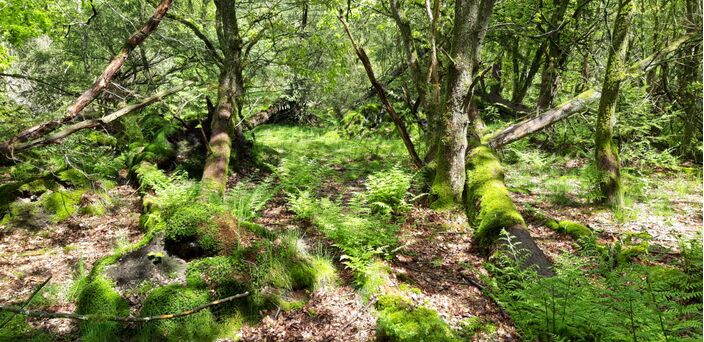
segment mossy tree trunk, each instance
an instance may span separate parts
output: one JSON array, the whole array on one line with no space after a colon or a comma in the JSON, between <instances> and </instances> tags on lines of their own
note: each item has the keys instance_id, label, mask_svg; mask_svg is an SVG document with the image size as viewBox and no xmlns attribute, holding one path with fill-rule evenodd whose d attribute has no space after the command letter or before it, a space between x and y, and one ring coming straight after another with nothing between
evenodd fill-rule
<instances>
[{"instance_id":1,"label":"mossy tree trunk","mask_svg":"<svg viewBox=\"0 0 704 342\"><path fill-rule=\"evenodd\" d=\"M597 168L601 174L599 178L599 186L601 190L604 202L616 208L622 207L623 201L623 192L621 187L620 168L620 162L618 152L618 148L613 139L613 130L617 119L616 112L616 106L619 95L620 82L623 78L621 75L627 72L626 61L628 49L628 33L633 7L631 0L619 0L618 10L612 32L612 42L602 88L602 94L599 105L595 136L595 155Z\"/></svg>"},{"instance_id":2,"label":"mossy tree trunk","mask_svg":"<svg viewBox=\"0 0 704 342\"><path fill-rule=\"evenodd\" d=\"M494 0L457 0L455 4L454 25L450 53L451 63L449 67L447 93L445 97L445 108L438 117L438 129L435 178L432 187L432 192L437 198L433 205L437 208L443 208L454 207L461 203L463 191L465 186L465 158L467 147L467 132L469 121L469 112L474 84L474 77L479 61L479 52L482 41L486 33L488 23L494 4Z\"/></svg>"},{"instance_id":3,"label":"mossy tree trunk","mask_svg":"<svg viewBox=\"0 0 704 342\"><path fill-rule=\"evenodd\" d=\"M539 96L537 104L538 111L551 107L559 85L561 70L567 60L567 51L560 43L563 21L570 0L554 0L552 4L554 7L546 28L539 26L546 35L547 45L547 51L545 55L543 69L541 75L541 80Z\"/></svg>"},{"instance_id":4,"label":"mossy tree trunk","mask_svg":"<svg viewBox=\"0 0 704 342\"><path fill-rule=\"evenodd\" d=\"M680 148L680 153L685 157L701 161L701 152L694 146L702 143L702 92L701 83L695 82L702 79L701 71L702 51L701 40L697 40L686 47L682 52L682 63L680 63L680 70L678 86L678 99L682 106L685 116L683 133ZM688 33L693 36L698 35L702 25L701 1L687 0L685 4L686 11L684 24Z\"/></svg>"},{"instance_id":5,"label":"mossy tree trunk","mask_svg":"<svg viewBox=\"0 0 704 342\"><path fill-rule=\"evenodd\" d=\"M235 0L216 0L216 20L218 39L224 56L223 63L220 73L217 105L211 123L211 135L209 139L208 154L205 164L202 179L202 193L208 195L214 193L222 194L225 190L233 137L233 118L237 117L239 109L237 98L242 92L241 60L242 43L237 22Z\"/></svg>"}]
</instances>

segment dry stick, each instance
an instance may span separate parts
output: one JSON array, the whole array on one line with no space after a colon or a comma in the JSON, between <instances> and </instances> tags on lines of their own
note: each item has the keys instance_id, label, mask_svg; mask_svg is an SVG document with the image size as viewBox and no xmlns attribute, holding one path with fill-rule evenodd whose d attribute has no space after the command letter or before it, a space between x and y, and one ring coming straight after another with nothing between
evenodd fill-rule
<instances>
[{"instance_id":1,"label":"dry stick","mask_svg":"<svg viewBox=\"0 0 704 342\"><path fill-rule=\"evenodd\" d=\"M85 129L90 128L109 123L125 115L129 114L161 100L166 97L182 90L191 84L191 82L184 82L179 86L171 88L147 98L138 103L126 106L112 113L97 119L90 119L79 122L59 131L47 136L39 138L35 140L20 144L14 147L14 151L19 151L36 146L55 143L78 131Z\"/></svg>"},{"instance_id":2,"label":"dry stick","mask_svg":"<svg viewBox=\"0 0 704 342\"><path fill-rule=\"evenodd\" d=\"M362 313L360 312L351 319L343 326L340 329L340 331L344 330L354 322L361 317ZM378 298L374 297L363 307L362 311L366 311L372 305L376 302L377 302Z\"/></svg>"},{"instance_id":3,"label":"dry stick","mask_svg":"<svg viewBox=\"0 0 704 342\"><path fill-rule=\"evenodd\" d=\"M53 275L49 275L49 277L37 287L20 308L25 309L26 307L45 285L51 280L52 276ZM10 315L1 323L0 324L0 329L2 329L7 323L11 321L15 314L14 313Z\"/></svg>"},{"instance_id":4,"label":"dry stick","mask_svg":"<svg viewBox=\"0 0 704 342\"><path fill-rule=\"evenodd\" d=\"M27 310L20 307L0 305L0 311L7 311L31 317L48 318L61 318L88 321L108 321L131 322L146 322L150 321L171 319L191 315L203 310L209 307L249 296L249 291L221 299L205 304L199 306L192 309L175 314L170 314L142 317L133 317L129 316L125 317L108 316L96 314L83 315L65 312L51 312Z\"/></svg>"},{"instance_id":5,"label":"dry stick","mask_svg":"<svg viewBox=\"0 0 704 342\"><path fill-rule=\"evenodd\" d=\"M67 113L64 117L39 124L26 129L21 132L0 145L0 150L8 150L12 151L16 142L26 141L36 136L40 135L76 118L81 111L97 97L111 81L124 64L131 51L140 44L155 30L166 13L171 6L173 0L161 0L152 16L140 29L135 32L127 39L119 53L115 56L97 79L92 86L76 99L73 104L68 107Z\"/></svg>"},{"instance_id":6,"label":"dry stick","mask_svg":"<svg viewBox=\"0 0 704 342\"><path fill-rule=\"evenodd\" d=\"M383 88L376 78L373 71L370 61L363 48L359 47L354 39L350 30L343 16L339 16L338 19L343 25L345 31L350 40L353 47L358 57L362 63L369 79L376 91L378 96L384 107L394 123L402 139L414 165L419 168L423 167L424 164L418 155L415 149L405 126L389 101Z\"/></svg>"},{"instance_id":7,"label":"dry stick","mask_svg":"<svg viewBox=\"0 0 704 342\"><path fill-rule=\"evenodd\" d=\"M516 141L550 126L556 122L582 111L590 104L597 101L601 95L600 91L593 89L589 89L570 100L531 119L525 120L510 126L492 135L488 143L493 148L499 148L512 142ZM686 35L676 40L671 44L646 58L639 61L630 66L629 71L622 76L622 80L635 76L648 71L657 65L654 61L676 50L683 44L694 37Z\"/></svg>"}]
</instances>

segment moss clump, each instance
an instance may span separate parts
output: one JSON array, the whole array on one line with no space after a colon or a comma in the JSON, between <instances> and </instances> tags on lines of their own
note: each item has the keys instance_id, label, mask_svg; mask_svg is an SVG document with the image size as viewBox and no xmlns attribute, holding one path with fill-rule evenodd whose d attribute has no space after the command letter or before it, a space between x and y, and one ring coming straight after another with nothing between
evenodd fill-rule
<instances>
[{"instance_id":1,"label":"moss clump","mask_svg":"<svg viewBox=\"0 0 704 342\"><path fill-rule=\"evenodd\" d=\"M216 332L216 325L213 315L208 308L197 313L174 319L153 321L144 324L139 331L137 341L212 341ZM209 299L207 291L201 290L196 290L174 284L158 288L152 291L144 301L140 314L142 316L150 316L179 313L207 303Z\"/></svg>"},{"instance_id":2,"label":"moss clump","mask_svg":"<svg viewBox=\"0 0 704 342\"><path fill-rule=\"evenodd\" d=\"M76 312L80 314L102 315L109 316L126 316L130 313L128 304L113 288L111 282L104 278L100 277L96 278L82 285L78 297ZM94 320L88 321L81 321L80 326L82 341L119 341L118 334L121 327L120 323L117 322Z\"/></svg>"},{"instance_id":3,"label":"moss clump","mask_svg":"<svg viewBox=\"0 0 704 342\"><path fill-rule=\"evenodd\" d=\"M489 334L493 333L497 329L494 325L490 323L484 323L480 317L473 316L463 320L460 323L460 330L459 334L464 338L468 340L472 338L476 334L482 332Z\"/></svg>"},{"instance_id":4,"label":"moss clump","mask_svg":"<svg viewBox=\"0 0 704 342\"><path fill-rule=\"evenodd\" d=\"M579 223L571 221L560 221L559 224L560 228L567 234L575 238L579 238L591 235L592 231L587 227Z\"/></svg>"},{"instance_id":5,"label":"moss clump","mask_svg":"<svg viewBox=\"0 0 704 342\"><path fill-rule=\"evenodd\" d=\"M199 247L208 253L215 254L232 248L238 239L238 224L235 217L225 213L221 207L208 203L198 202L185 206L176 211L166 222L165 238L176 243L187 241L195 241Z\"/></svg>"},{"instance_id":6,"label":"moss clump","mask_svg":"<svg viewBox=\"0 0 704 342\"><path fill-rule=\"evenodd\" d=\"M330 286L334 286L338 280L337 271L335 267L331 261L325 258L319 256L315 256L311 258L310 263L311 269L313 273L313 290L316 290L329 287Z\"/></svg>"},{"instance_id":7,"label":"moss clump","mask_svg":"<svg viewBox=\"0 0 704 342\"><path fill-rule=\"evenodd\" d=\"M0 220L0 224L11 224L16 227L33 228L42 228L48 224L48 218L43 209L35 202L31 202L15 201L10 204L8 209L9 212Z\"/></svg>"},{"instance_id":8,"label":"moss clump","mask_svg":"<svg viewBox=\"0 0 704 342\"><path fill-rule=\"evenodd\" d=\"M0 322L5 322L8 318L10 319L0 331L0 341L16 341L39 342L45 342L53 341L57 340L50 335L40 330L33 329L26 321L25 317L21 315L17 315L7 312L2 312L0 315Z\"/></svg>"},{"instance_id":9,"label":"moss clump","mask_svg":"<svg viewBox=\"0 0 704 342\"><path fill-rule=\"evenodd\" d=\"M85 191L81 190L65 191L61 190L45 194L41 199L42 206L47 212L53 214L52 219L53 221L58 222L62 221L72 216L78 209L81 197Z\"/></svg>"},{"instance_id":10,"label":"moss clump","mask_svg":"<svg viewBox=\"0 0 704 342\"><path fill-rule=\"evenodd\" d=\"M508 190L504 183L504 173L499 161L488 147L480 146L471 151L467 168L467 196L466 201L467 215L475 229L475 236L482 244L489 244L497 237L501 229L526 224L510 198Z\"/></svg>"},{"instance_id":11,"label":"moss clump","mask_svg":"<svg viewBox=\"0 0 704 342\"><path fill-rule=\"evenodd\" d=\"M208 290L218 298L230 296L248 290L246 285L250 279L249 275L243 271L244 266L238 263L230 257L222 256L214 256L195 260L189 263L186 275L186 281L189 288Z\"/></svg>"},{"instance_id":12,"label":"moss clump","mask_svg":"<svg viewBox=\"0 0 704 342\"><path fill-rule=\"evenodd\" d=\"M451 328L440 317L436 311L425 307L416 307L409 300L402 296L398 295L384 295L379 298L376 306L379 311L379 318L377 322L377 336L380 340L397 341L459 341L459 339Z\"/></svg>"},{"instance_id":13,"label":"moss clump","mask_svg":"<svg viewBox=\"0 0 704 342\"><path fill-rule=\"evenodd\" d=\"M390 283L391 273L390 267L381 261L374 261L362 269L361 273L356 275L356 281L360 286L360 292L364 298L370 298L374 295L382 291L386 284Z\"/></svg>"}]
</instances>

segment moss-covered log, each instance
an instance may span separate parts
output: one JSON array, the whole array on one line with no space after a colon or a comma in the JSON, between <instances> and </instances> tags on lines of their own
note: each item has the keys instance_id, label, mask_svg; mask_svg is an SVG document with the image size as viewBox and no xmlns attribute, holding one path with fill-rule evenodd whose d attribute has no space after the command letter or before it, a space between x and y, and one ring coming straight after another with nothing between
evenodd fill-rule
<instances>
[{"instance_id":1,"label":"moss-covered log","mask_svg":"<svg viewBox=\"0 0 704 342\"><path fill-rule=\"evenodd\" d=\"M510 197L504 182L504 172L499 160L490 148L483 145L472 150L468 155L467 165L466 200L466 212L471 225L475 228L475 237L483 246L489 246L495 243L501 230L505 230L514 237L529 254L525 266L536 266L539 273L548 276L553 274L550 262L534 241L526 229L525 221L516 208Z\"/></svg>"}]
</instances>

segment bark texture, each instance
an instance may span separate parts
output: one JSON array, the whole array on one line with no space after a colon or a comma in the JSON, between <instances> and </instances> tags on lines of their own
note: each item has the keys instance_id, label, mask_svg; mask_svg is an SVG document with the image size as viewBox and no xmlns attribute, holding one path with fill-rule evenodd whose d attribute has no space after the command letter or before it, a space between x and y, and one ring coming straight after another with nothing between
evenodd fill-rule
<instances>
[{"instance_id":1,"label":"bark texture","mask_svg":"<svg viewBox=\"0 0 704 342\"><path fill-rule=\"evenodd\" d=\"M438 118L438 131L435 178L432 187L432 192L437 198L433 205L437 208L452 207L461 203L465 182L465 156L467 148L467 129L469 122L469 109L472 99L472 92L474 85L474 77L479 61L479 52L482 42L487 30L488 23L494 4L494 0L457 0L455 4L454 26L450 52L451 64L449 68L447 92L445 102L445 109Z\"/></svg>"},{"instance_id":2,"label":"bark texture","mask_svg":"<svg viewBox=\"0 0 704 342\"><path fill-rule=\"evenodd\" d=\"M211 122L211 133L208 145L209 149L204 168L202 179L202 194L207 195L215 193L222 195L225 190L233 136L233 117L237 116L239 109L237 98L242 92L241 60L242 44L237 21L235 0L216 0L216 22L219 42L224 57L219 79L217 104Z\"/></svg>"},{"instance_id":3,"label":"bark texture","mask_svg":"<svg viewBox=\"0 0 704 342\"><path fill-rule=\"evenodd\" d=\"M618 152L618 148L613 139L613 130L617 120L616 109L621 80L620 74L627 72L626 63L628 48L628 33L633 7L631 0L620 0L617 14L613 28L613 36L602 89L602 94L599 105L595 136L595 150L596 166L600 173L599 182L604 202L617 208L621 207L623 203L623 192L621 188L620 169L620 162Z\"/></svg>"}]
</instances>

